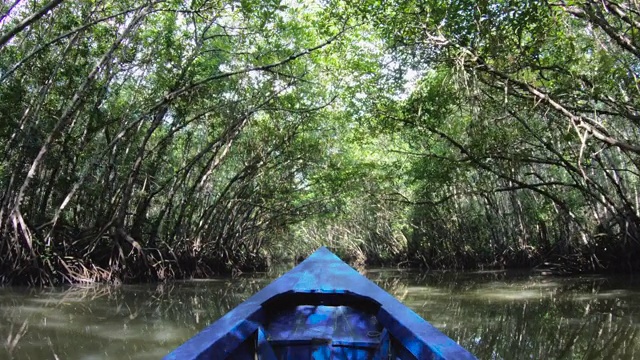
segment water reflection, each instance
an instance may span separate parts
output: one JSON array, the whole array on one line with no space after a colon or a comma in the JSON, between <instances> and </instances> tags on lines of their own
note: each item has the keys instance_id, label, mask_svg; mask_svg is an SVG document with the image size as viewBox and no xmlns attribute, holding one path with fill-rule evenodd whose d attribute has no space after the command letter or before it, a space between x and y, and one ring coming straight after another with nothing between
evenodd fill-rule
<instances>
[{"instance_id":1,"label":"water reflection","mask_svg":"<svg viewBox=\"0 0 640 360\"><path fill-rule=\"evenodd\" d=\"M367 275L420 314L482 359L603 359L640 359L640 283L631 279L607 277L556 278L525 274L513 274L501 272L477 273L422 273L392 270L371 270ZM169 284L111 287L42 289L6 288L0 290L0 359L158 359L175 347L267 284L276 275L257 275L230 279L181 282Z\"/></svg>"},{"instance_id":2,"label":"water reflection","mask_svg":"<svg viewBox=\"0 0 640 360\"><path fill-rule=\"evenodd\" d=\"M124 359L128 358L143 359L158 359L265 285L268 279L241 278L233 280L201 281L155 285L123 286L116 288L105 287L52 289L39 290L10 288L0 289L0 341L5 342L4 347L0 346L0 359Z\"/></svg>"},{"instance_id":3,"label":"water reflection","mask_svg":"<svg viewBox=\"0 0 640 360\"><path fill-rule=\"evenodd\" d=\"M379 282L417 312L482 359L640 359L640 282L628 278L598 277L554 278L525 274L491 273L434 274L420 275L413 273L401 274L402 281L385 279L383 273L378 276Z\"/></svg>"}]
</instances>

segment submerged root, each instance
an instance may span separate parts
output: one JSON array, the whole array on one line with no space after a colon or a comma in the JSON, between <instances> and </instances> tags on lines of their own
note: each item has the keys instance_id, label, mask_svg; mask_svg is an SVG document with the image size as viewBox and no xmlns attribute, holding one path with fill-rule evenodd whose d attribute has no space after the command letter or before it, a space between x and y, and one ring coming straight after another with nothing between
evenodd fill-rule
<instances>
[{"instance_id":1,"label":"submerged root","mask_svg":"<svg viewBox=\"0 0 640 360\"><path fill-rule=\"evenodd\" d=\"M5 346L9 354L13 353L22 337L27 333L28 329L28 321L29 320L25 319L20 327L21 328L16 329L14 334L14 324L12 323L9 330L9 334L5 342Z\"/></svg>"}]
</instances>

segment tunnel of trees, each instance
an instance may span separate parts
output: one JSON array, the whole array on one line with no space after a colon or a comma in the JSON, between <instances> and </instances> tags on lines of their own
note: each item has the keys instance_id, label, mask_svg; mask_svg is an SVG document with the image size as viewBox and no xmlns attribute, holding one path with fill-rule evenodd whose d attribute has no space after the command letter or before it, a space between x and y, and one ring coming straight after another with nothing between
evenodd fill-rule
<instances>
[{"instance_id":1,"label":"tunnel of trees","mask_svg":"<svg viewBox=\"0 0 640 360\"><path fill-rule=\"evenodd\" d=\"M320 245L328 245L352 261L373 264L398 264L437 268L520 267L546 266L565 273L584 271L630 271L640 269L640 7L635 0L522 1L422 0L324 0L131 0L119 1L7 0L0 7L0 283L56 284L64 282L151 281L266 268L275 260L302 257Z\"/></svg>"}]
</instances>

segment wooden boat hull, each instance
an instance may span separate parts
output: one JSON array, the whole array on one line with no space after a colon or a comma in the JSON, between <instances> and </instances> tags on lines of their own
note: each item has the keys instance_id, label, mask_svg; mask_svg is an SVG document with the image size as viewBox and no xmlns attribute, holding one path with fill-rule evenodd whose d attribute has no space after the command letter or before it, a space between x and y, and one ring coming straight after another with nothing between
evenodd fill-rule
<instances>
[{"instance_id":1,"label":"wooden boat hull","mask_svg":"<svg viewBox=\"0 0 640 360\"><path fill-rule=\"evenodd\" d=\"M273 282L166 356L164 360L183 359L261 359L265 360L286 359L381 359L475 359L474 356L375 284L361 275L323 246L296 267Z\"/></svg>"}]
</instances>

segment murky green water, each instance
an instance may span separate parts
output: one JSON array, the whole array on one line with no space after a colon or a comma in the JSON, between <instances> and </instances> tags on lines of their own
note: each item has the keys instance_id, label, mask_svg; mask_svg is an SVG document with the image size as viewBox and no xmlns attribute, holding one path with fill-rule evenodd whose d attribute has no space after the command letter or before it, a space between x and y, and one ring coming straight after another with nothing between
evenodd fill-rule
<instances>
[{"instance_id":1,"label":"murky green water","mask_svg":"<svg viewBox=\"0 0 640 360\"><path fill-rule=\"evenodd\" d=\"M640 359L640 281L627 277L589 277L557 278L526 274L487 273L427 274L389 270L368 271L367 275L447 334L461 343L482 359ZM233 279L181 282L171 284L89 288L28 289L24 288L0 288L0 359L158 359L175 347L267 284L276 275L257 275Z\"/></svg>"}]
</instances>

